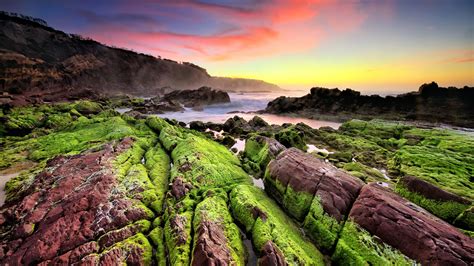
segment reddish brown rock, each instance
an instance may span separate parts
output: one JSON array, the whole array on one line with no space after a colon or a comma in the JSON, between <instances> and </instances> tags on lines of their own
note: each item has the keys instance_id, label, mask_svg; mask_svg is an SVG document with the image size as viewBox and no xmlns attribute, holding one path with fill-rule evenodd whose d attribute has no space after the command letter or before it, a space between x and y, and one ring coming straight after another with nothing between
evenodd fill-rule
<instances>
[{"instance_id":1,"label":"reddish brown rock","mask_svg":"<svg viewBox=\"0 0 474 266\"><path fill-rule=\"evenodd\" d=\"M262 266L283 266L288 265L285 261L283 255L277 246L276 247L272 241L267 241L263 247L262 246L261 256L258 261L258 264Z\"/></svg>"},{"instance_id":2,"label":"reddish brown rock","mask_svg":"<svg viewBox=\"0 0 474 266\"><path fill-rule=\"evenodd\" d=\"M363 228L383 241L402 252L409 257L414 259L423 264L430 265L470 265L474 264L474 240L462 233L456 228L429 213L423 209L382 187L374 183L363 187L350 212L350 217Z\"/></svg>"},{"instance_id":3,"label":"reddish brown rock","mask_svg":"<svg viewBox=\"0 0 474 266\"><path fill-rule=\"evenodd\" d=\"M231 265L232 259L229 249L227 247L226 239L224 231L221 225L215 223L210 221L202 221L198 227L196 244L195 245L193 256L192 265L198 266L199 265Z\"/></svg>"},{"instance_id":4,"label":"reddish brown rock","mask_svg":"<svg viewBox=\"0 0 474 266\"><path fill-rule=\"evenodd\" d=\"M305 192L310 195L314 195L319 196L325 212L337 220L342 221L356 198L360 189L365 184L360 180L351 176L328 163L298 149L294 148L290 148L279 154L275 160L272 160L268 166L269 174L264 177L273 181L277 181L284 187L291 187L294 192ZM284 201L284 195L276 189L272 189L272 183L265 186L273 197L281 203ZM308 209L311 201L306 202L305 208ZM296 218L304 218L304 212ZM288 208L291 206L284 206Z\"/></svg>"},{"instance_id":5,"label":"reddish brown rock","mask_svg":"<svg viewBox=\"0 0 474 266\"><path fill-rule=\"evenodd\" d=\"M17 228L1 236L0 264L21 265L28 265L50 260L68 260L72 251L78 258L90 251L81 246L97 238L108 231L120 228L135 221L146 218L148 214L144 210L122 195L113 192L118 183L111 169L110 164L117 154L131 147L133 140L125 139L115 147L111 144L105 146L103 150L71 156L61 156L49 161L45 170L36 176L32 186L28 190L23 198L0 209L0 213L6 218L1 231L10 227ZM36 225L33 232L33 224Z\"/></svg>"},{"instance_id":6,"label":"reddish brown rock","mask_svg":"<svg viewBox=\"0 0 474 266\"><path fill-rule=\"evenodd\" d=\"M182 177L179 177L175 178L171 186L171 192L174 197L179 200L180 199L185 196L188 191L192 188L192 185L188 183L185 182Z\"/></svg>"},{"instance_id":7,"label":"reddish brown rock","mask_svg":"<svg viewBox=\"0 0 474 266\"><path fill-rule=\"evenodd\" d=\"M170 226L173 231L177 237L176 244L179 245L186 243L187 238L186 229L186 225L187 221L185 216L177 215L176 215L171 218L170 219Z\"/></svg>"},{"instance_id":8,"label":"reddish brown rock","mask_svg":"<svg viewBox=\"0 0 474 266\"><path fill-rule=\"evenodd\" d=\"M133 224L117 230L111 231L100 237L98 242L101 248L103 249L111 246L116 243L126 239L142 231L143 230L142 225L138 224Z\"/></svg>"},{"instance_id":9,"label":"reddish brown rock","mask_svg":"<svg viewBox=\"0 0 474 266\"><path fill-rule=\"evenodd\" d=\"M87 255L98 252L99 250L99 245L95 242L88 242L66 253L51 260L45 261L39 264L40 265L69 265L77 262Z\"/></svg>"},{"instance_id":10,"label":"reddish brown rock","mask_svg":"<svg viewBox=\"0 0 474 266\"><path fill-rule=\"evenodd\" d=\"M255 205L252 209L252 214L254 219L257 220L255 219L260 218L263 220L261 221L266 221L267 218L267 214L263 211L257 207Z\"/></svg>"}]
</instances>

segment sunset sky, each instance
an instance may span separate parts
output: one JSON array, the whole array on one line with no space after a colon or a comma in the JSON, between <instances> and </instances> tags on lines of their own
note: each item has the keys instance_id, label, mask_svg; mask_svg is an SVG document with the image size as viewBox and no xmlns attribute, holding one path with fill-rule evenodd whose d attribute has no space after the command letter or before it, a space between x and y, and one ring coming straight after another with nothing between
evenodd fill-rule
<instances>
[{"instance_id":1,"label":"sunset sky","mask_svg":"<svg viewBox=\"0 0 474 266\"><path fill-rule=\"evenodd\" d=\"M53 27L71 33L77 33L97 40L103 43L180 61L189 61L206 68L211 75L262 79L288 89L304 89L314 86L338 87L342 88L349 87L367 92L396 92L414 90L421 84L433 80L444 86L455 86L474 85L474 0L411 0L391 1L373 0L269 1L265 0L219 1L168 0L158 1L145 0L125 1L93 1L89 0L73 1L1 0L0 9L45 19Z\"/></svg>"}]
</instances>

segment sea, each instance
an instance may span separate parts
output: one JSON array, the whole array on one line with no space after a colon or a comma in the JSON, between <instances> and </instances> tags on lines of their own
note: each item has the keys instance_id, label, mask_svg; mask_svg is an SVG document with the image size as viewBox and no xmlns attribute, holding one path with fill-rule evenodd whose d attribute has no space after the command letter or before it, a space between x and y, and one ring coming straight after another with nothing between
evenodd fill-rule
<instances>
[{"instance_id":1,"label":"sea","mask_svg":"<svg viewBox=\"0 0 474 266\"><path fill-rule=\"evenodd\" d=\"M202 110L195 110L186 107L184 111L176 112L169 112L162 114L155 114L159 117L173 119L186 123L193 121L198 121L219 123L223 123L228 119L236 115L248 120L252 119L256 115L264 119L267 123L279 125L286 123L290 123L294 124L302 122L313 128L318 128L327 126L337 129L340 125L340 123L330 121L316 120L298 117L294 117L270 114L257 114L255 112L266 108L268 102L280 96L299 97L307 94L310 91L285 91L281 92L257 92L235 93L229 93L231 103L224 103L205 106ZM117 111L121 112L125 112L131 109L124 108Z\"/></svg>"}]
</instances>

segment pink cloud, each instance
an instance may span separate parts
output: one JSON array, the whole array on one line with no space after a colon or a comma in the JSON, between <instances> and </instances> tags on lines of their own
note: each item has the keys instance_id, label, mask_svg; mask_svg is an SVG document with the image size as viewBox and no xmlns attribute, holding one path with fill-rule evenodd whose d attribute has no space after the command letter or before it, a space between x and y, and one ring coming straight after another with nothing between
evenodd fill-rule
<instances>
[{"instance_id":1,"label":"pink cloud","mask_svg":"<svg viewBox=\"0 0 474 266\"><path fill-rule=\"evenodd\" d=\"M176 8L190 8L226 25L232 25L232 29L208 34L184 34L171 31L139 31L135 29L108 24L102 24L88 30L85 34L104 43L150 53L154 55L159 51L159 55L180 60L246 60L256 57L270 56L275 54L296 53L312 49L329 33L343 33L357 29L369 15L356 4L343 0L279 0L262 3L250 8L227 6L188 0L163 1L161 4ZM151 15L155 12L152 1L142 0L143 5L121 6L129 12L144 13Z\"/></svg>"}]
</instances>

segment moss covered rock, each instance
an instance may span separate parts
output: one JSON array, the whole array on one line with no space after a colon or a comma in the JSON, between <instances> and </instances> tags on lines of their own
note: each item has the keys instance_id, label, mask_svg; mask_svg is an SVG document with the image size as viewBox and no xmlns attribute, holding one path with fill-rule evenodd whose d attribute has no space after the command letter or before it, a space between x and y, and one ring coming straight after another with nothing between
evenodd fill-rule
<instances>
[{"instance_id":1,"label":"moss covered rock","mask_svg":"<svg viewBox=\"0 0 474 266\"><path fill-rule=\"evenodd\" d=\"M259 251L262 257L266 257L264 250L269 241L280 251L285 262L291 265L324 265L323 256L314 245L303 236L298 228L290 218L279 208L277 204L267 197L263 191L256 187L245 185L241 185L234 188L230 194L231 202L231 208L233 215L245 228L246 232L251 233L253 242L255 249Z\"/></svg>"}]
</instances>

